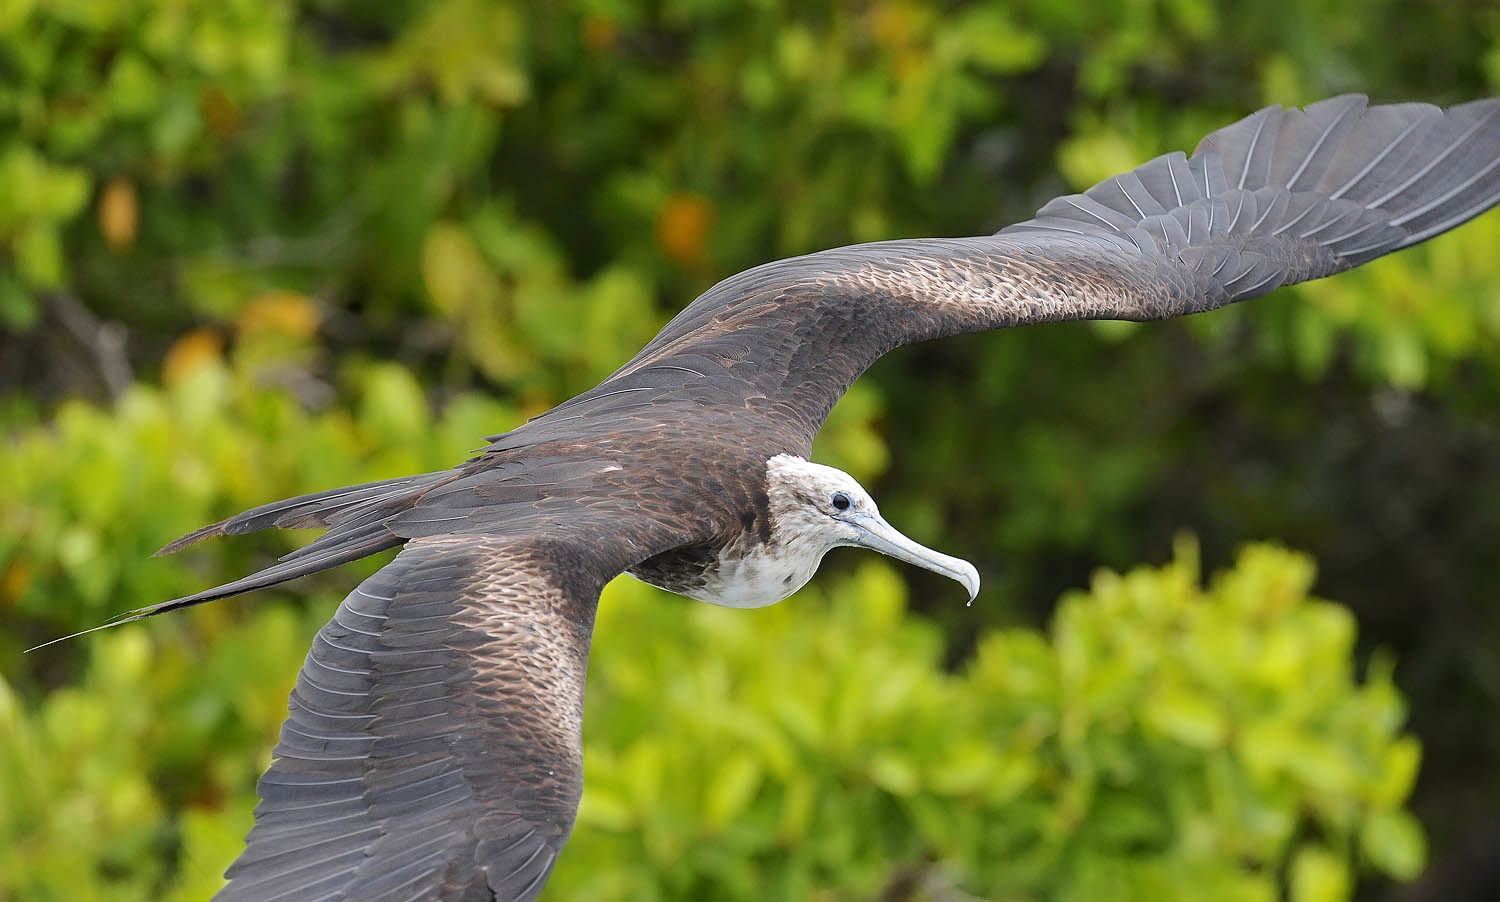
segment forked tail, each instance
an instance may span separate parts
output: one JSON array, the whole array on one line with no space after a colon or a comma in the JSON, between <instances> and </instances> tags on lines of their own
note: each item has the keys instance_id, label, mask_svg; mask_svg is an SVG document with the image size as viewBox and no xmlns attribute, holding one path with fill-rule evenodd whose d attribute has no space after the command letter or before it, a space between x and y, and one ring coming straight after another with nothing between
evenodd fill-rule
<instances>
[{"instance_id":1,"label":"forked tail","mask_svg":"<svg viewBox=\"0 0 1500 902\"><path fill-rule=\"evenodd\" d=\"M157 556L173 553L208 537L243 534L269 528L327 528L327 532L307 545L282 557L276 564L239 579L191 595L132 610L103 625L61 637L26 650L29 651L92 632L241 593L271 586L327 569L400 545L406 541L386 527L389 520L414 505L429 490L461 475L458 471L443 471L362 484L308 494L256 507L184 535L156 552Z\"/></svg>"}]
</instances>

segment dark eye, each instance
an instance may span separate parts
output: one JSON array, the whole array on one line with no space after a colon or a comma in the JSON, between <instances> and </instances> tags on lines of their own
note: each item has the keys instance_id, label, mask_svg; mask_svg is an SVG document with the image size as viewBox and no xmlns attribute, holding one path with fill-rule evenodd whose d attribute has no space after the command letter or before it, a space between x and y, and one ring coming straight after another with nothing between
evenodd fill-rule
<instances>
[{"instance_id":1,"label":"dark eye","mask_svg":"<svg viewBox=\"0 0 1500 902\"><path fill-rule=\"evenodd\" d=\"M852 506L852 501L850 497L847 493L841 491L834 493L831 497L831 503L835 510L840 511L848 510Z\"/></svg>"}]
</instances>

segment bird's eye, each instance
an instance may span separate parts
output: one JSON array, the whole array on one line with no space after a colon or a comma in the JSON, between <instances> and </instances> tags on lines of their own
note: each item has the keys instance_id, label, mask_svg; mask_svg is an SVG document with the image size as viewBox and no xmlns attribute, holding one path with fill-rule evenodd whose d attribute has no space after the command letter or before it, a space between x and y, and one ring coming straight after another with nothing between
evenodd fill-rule
<instances>
[{"instance_id":1,"label":"bird's eye","mask_svg":"<svg viewBox=\"0 0 1500 902\"><path fill-rule=\"evenodd\" d=\"M831 497L831 503L835 510L840 511L846 511L851 507L852 501L850 497L847 493L841 491L834 493Z\"/></svg>"}]
</instances>

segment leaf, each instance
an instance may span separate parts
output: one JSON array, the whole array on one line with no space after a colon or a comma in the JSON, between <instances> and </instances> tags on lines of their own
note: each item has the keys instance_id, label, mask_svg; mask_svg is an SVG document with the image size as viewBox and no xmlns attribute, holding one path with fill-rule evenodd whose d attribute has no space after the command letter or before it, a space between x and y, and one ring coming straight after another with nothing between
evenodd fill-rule
<instances>
[{"instance_id":1,"label":"leaf","mask_svg":"<svg viewBox=\"0 0 1500 902\"><path fill-rule=\"evenodd\" d=\"M97 218L100 231L108 244L117 250L129 247L136 239L140 216L138 195L132 181L118 176L109 182L101 193L97 205Z\"/></svg>"},{"instance_id":2,"label":"leaf","mask_svg":"<svg viewBox=\"0 0 1500 902\"><path fill-rule=\"evenodd\" d=\"M422 254L422 276L429 297L437 308L452 318L459 318L471 305L498 296L499 289L481 254L466 230L458 224L439 222L429 229L423 243Z\"/></svg>"},{"instance_id":3,"label":"leaf","mask_svg":"<svg viewBox=\"0 0 1500 902\"><path fill-rule=\"evenodd\" d=\"M1224 711L1212 698L1185 686L1168 686L1147 698L1144 720L1163 734L1187 745L1207 749L1221 746L1227 737L1229 724Z\"/></svg>"},{"instance_id":4,"label":"leaf","mask_svg":"<svg viewBox=\"0 0 1500 902\"><path fill-rule=\"evenodd\" d=\"M1143 159L1139 151L1122 133L1101 129L1090 129L1082 132L1062 143L1058 152L1058 166L1074 189L1083 189L1115 174L1133 169Z\"/></svg>"},{"instance_id":5,"label":"leaf","mask_svg":"<svg viewBox=\"0 0 1500 902\"><path fill-rule=\"evenodd\" d=\"M193 95L180 89L171 94L158 110L151 127L151 137L156 150L168 160L180 158L200 136L203 126L203 121Z\"/></svg>"},{"instance_id":6,"label":"leaf","mask_svg":"<svg viewBox=\"0 0 1500 902\"><path fill-rule=\"evenodd\" d=\"M242 336L260 333L274 333L301 339L312 338L319 325L320 315L315 305L306 295L293 291L269 291L256 296L236 313L236 326Z\"/></svg>"},{"instance_id":7,"label":"leaf","mask_svg":"<svg viewBox=\"0 0 1500 902\"><path fill-rule=\"evenodd\" d=\"M1394 387L1410 390L1421 389L1428 377L1428 354L1418 334L1406 328L1391 328L1382 333L1380 343L1382 368L1385 376Z\"/></svg>"},{"instance_id":8,"label":"leaf","mask_svg":"<svg viewBox=\"0 0 1500 902\"><path fill-rule=\"evenodd\" d=\"M713 222L713 210L702 196L691 193L679 193L667 199L657 214L656 235L658 246L667 257L684 267L701 265L706 259L707 238Z\"/></svg>"},{"instance_id":9,"label":"leaf","mask_svg":"<svg viewBox=\"0 0 1500 902\"><path fill-rule=\"evenodd\" d=\"M161 79L140 54L131 50L125 50L116 56L106 83L106 101L113 115L135 118L148 116L161 100Z\"/></svg>"},{"instance_id":10,"label":"leaf","mask_svg":"<svg viewBox=\"0 0 1500 902\"><path fill-rule=\"evenodd\" d=\"M900 756L889 752L880 752L873 757L868 766L868 774L877 785L894 795L901 796L909 796L915 793L921 785L921 779L916 769L911 762Z\"/></svg>"},{"instance_id":11,"label":"leaf","mask_svg":"<svg viewBox=\"0 0 1500 902\"><path fill-rule=\"evenodd\" d=\"M1323 847L1309 844L1299 849L1293 859L1291 867L1291 902L1344 902L1351 897L1351 881L1347 866L1342 859Z\"/></svg>"},{"instance_id":12,"label":"leaf","mask_svg":"<svg viewBox=\"0 0 1500 902\"><path fill-rule=\"evenodd\" d=\"M1420 874L1427 860L1426 842L1421 826L1411 814L1401 810L1383 809L1371 813L1366 819L1360 831L1360 848L1365 857L1378 868L1399 880L1411 880Z\"/></svg>"},{"instance_id":13,"label":"leaf","mask_svg":"<svg viewBox=\"0 0 1500 902\"><path fill-rule=\"evenodd\" d=\"M1038 33L1018 27L1002 10L992 7L973 7L952 24L953 31L961 36L969 59L990 71L1005 74L1029 70L1037 66L1045 57L1047 46L1045 39Z\"/></svg>"},{"instance_id":14,"label":"leaf","mask_svg":"<svg viewBox=\"0 0 1500 902\"><path fill-rule=\"evenodd\" d=\"M217 333L207 329L196 329L178 338L168 350L161 363L161 378L164 385L173 386L182 383L203 367L219 363L222 359L223 343Z\"/></svg>"},{"instance_id":15,"label":"leaf","mask_svg":"<svg viewBox=\"0 0 1500 902\"><path fill-rule=\"evenodd\" d=\"M429 407L421 388L409 370L394 363L370 367L365 373L363 381L363 395L360 405L360 423L373 434L381 437L381 442L399 444L404 441L416 441L428 430L431 420Z\"/></svg>"},{"instance_id":16,"label":"leaf","mask_svg":"<svg viewBox=\"0 0 1500 902\"><path fill-rule=\"evenodd\" d=\"M704 821L710 829L719 830L740 814L753 797L762 780L764 772L759 762L748 754L742 752L733 754L718 765L706 790L704 804Z\"/></svg>"},{"instance_id":17,"label":"leaf","mask_svg":"<svg viewBox=\"0 0 1500 902\"><path fill-rule=\"evenodd\" d=\"M30 285L40 288L59 288L64 281L65 267L60 237L56 229L50 226L35 225L21 231L15 241L14 247L18 272Z\"/></svg>"},{"instance_id":18,"label":"leaf","mask_svg":"<svg viewBox=\"0 0 1500 902\"><path fill-rule=\"evenodd\" d=\"M1420 740L1412 736L1402 736L1397 738L1386 748L1379 777L1372 793L1373 800L1379 805L1394 807L1404 802L1410 793L1415 782L1422 755Z\"/></svg>"},{"instance_id":19,"label":"leaf","mask_svg":"<svg viewBox=\"0 0 1500 902\"><path fill-rule=\"evenodd\" d=\"M596 785L591 785L581 802L577 817L580 824L586 824L604 830L621 832L628 830L635 822L635 817L629 802L613 791Z\"/></svg>"},{"instance_id":20,"label":"leaf","mask_svg":"<svg viewBox=\"0 0 1500 902\"><path fill-rule=\"evenodd\" d=\"M993 782L1000 763L999 756L991 746L977 737L972 737L959 743L957 747L947 751L942 758L927 768L926 784L935 792L953 796L966 795L978 792Z\"/></svg>"},{"instance_id":21,"label":"leaf","mask_svg":"<svg viewBox=\"0 0 1500 902\"><path fill-rule=\"evenodd\" d=\"M39 317L39 309L35 298L24 288L20 282L4 272L0 270L0 323L14 332L25 334L31 331Z\"/></svg>"}]
</instances>

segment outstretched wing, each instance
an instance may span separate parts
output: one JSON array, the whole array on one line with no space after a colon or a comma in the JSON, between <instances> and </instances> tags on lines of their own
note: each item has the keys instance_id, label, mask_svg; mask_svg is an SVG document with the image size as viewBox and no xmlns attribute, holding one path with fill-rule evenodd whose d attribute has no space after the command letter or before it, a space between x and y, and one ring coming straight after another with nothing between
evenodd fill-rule
<instances>
[{"instance_id":1,"label":"outstretched wing","mask_svg":"<svg viewBox=\"0 0 1500 902\"><path fill-rule=\"evenodd\" d=\"M681 312L635 357L603 384L530 423L507 441L546 439L554 428L576 428L580 416L614 427L622 417L647 415L659 421L675 409L687 416L704 402L765 410L807 445L840 394L880 355L903 344L964 332L1041 322L1086 319L1151 320L1207 310L1264 294L1279 286L1331 275L1452 228L1500 202L1500 97L1443 109L1421 103L1368 107L1364 97L1350 94L1298 109L1266 108L1205 138L1191 157L1169 153L1090 189L1046 203L1035 218L988 237L894 241L848 247L767 264L722 281Z\"/></svg>"},{"instance_id":2,"label":"outstretched wing","mask_svg":"<svg viewBox=\"0 0 1500 902\"><path fill-rule=\"evenodd\" d=\"M220 900L495 900L518 902L536 897L569 835L581 792L581 723L586 663L597 597L605 578L595 560L564 543L465 536L413 539L395 559L349 594L317 636L297 680L273 763L257 785L260 799L246 849L228 870Z\"/></svg>"}]
</instances>

